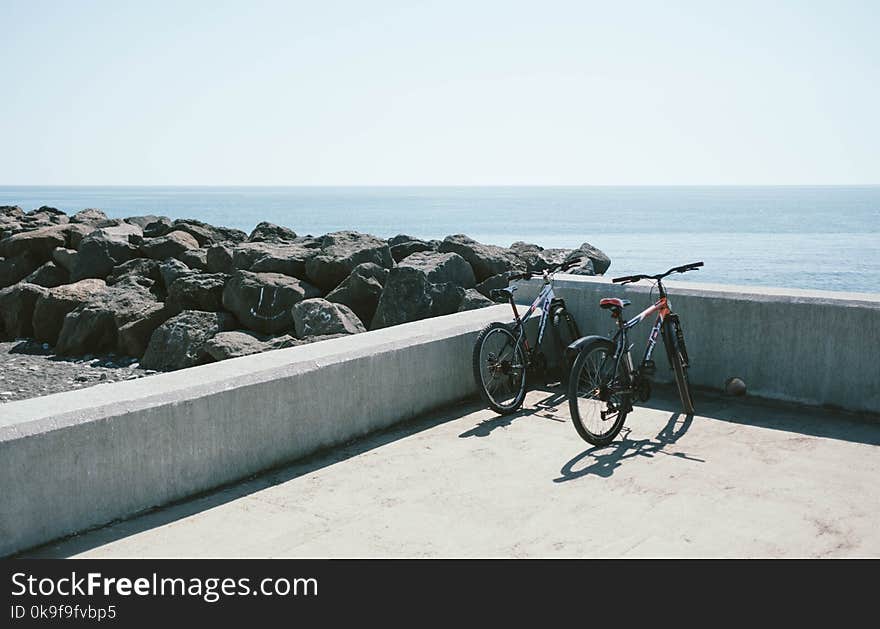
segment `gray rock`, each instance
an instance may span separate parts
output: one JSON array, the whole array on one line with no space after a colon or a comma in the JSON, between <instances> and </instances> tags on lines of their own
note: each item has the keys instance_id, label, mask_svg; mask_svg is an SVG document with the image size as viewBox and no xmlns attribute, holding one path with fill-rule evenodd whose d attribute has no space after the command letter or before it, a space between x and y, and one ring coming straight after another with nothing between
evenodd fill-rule
<instances>
[{"instance_id":1,"label":"gray rock","mask_svg":"<svg viewBox=\"0 0 880 629\"><path fill-rule=\"evenodd\" d=\"M11 258L27 252L42 263L51 259L52 250L58 247L69 247L76 248L83 235L91 230L88 226L77 224L70 225L62 224L41 227L34 229L17 233L0 241L0 257Z\"/></svg>"},{"instance_id":2,"label":"gray rock","mask_svg":"<svg viewBox=\"0 0 880 629\"><path fill-rule=\"evenodd\" d=\"M465 296L465 289L452 283L440 283L431 285L431 316L442 316L458 312Z\"/></svg>"},{"instance_id":3,"label":"gray rock","mask_svg":"<svg viewBox=\"0 0 880 629\"><path fill-rule=\"evenodd\" d=\"M213 226L197 220L191 219L179 219L172 222L173 229L185 231L194 237L202 247L229 241L229 242L238 243L245 241L247 237L245 233L239 230L230 228Z\"/></svg>"},{"instance_id":4,"label":"gray rock","mask_svg":"<svg viewBox=\"0 0 880 629\"><path fill-rule=\"evenodd\" d=\"M587 265L585 260L581 266L571 270L566 273L585 275L602 275L607 271L610 266L611 262L610 258L604 252L586 242L569 254L567 258L581 257L589 260L592 265Z\"/></svg>"},{"instance_id":5,"label":"gray rock","mask_svg":"<svg viewBox=\"0 0 880 629\"><path fill-rule=\"evenodd\" d=\"M32 320L35 306L39 298L47 294L49 289L36 285L25 283L19 283L13 286L0 290L0 326L7 337L12 339L29 337L33 336Z\"/></svg>"},{"instance_id":6,"label":"gray rock","mask_svg":"<svg viewBox=\"0 0 880 629\"><path fill-rule=\"evenodd\" d=\"M173 231L171 219L164 217L160 217L159 216L131 217L125 220L127 222L141 226L143 230L143 234L144 238L155 238L164 236Z\"/></svg>"},{"instance_id":7,"label":"gray rock","mask_svg":"<svg viewBox=\"0 0 880 629\"><path fill-rule=\"evenodd\" d=\"M142 318L147 318L163 306L150 291L135 281L141 278L129 277L116 284L112 289L93 296L89 301L81 305L66 315L58 338L57 353L64 355L78 355L114 351L119 351L119 329L125 325Z\"/></svg>"},{"instance_id":8,"label":"gray rock","mask_svg":"<svg viewBox=\"0 0 880 629\"><path fill-rule=\"evenodd\" d=\"M473 288L476 284L473 271L469 263L462 257L456 253L418 252L407 257L399 266L408 266L419 269L425 272L428 280L432 283L444 283L448 282L466 288Z\"/></svg>"},{"instance_id":9,"label":"gray rock","mask_svg":"<svg viewBox=\"0 0 880 629\"><path fill-rule=\"evenodd\" d=\"M52 260L61 267L65 269L68 273L72 273L76 263L77 251L72 249L58 247L52 251Z\"/></svg>"},{"instance_id":10,"label":"gray rock","mask_svg":"<svg viewBox=\"0 0 880 629\"><path fill-rule=\"evenodd\" d=\"M154 331L174 314L170 308L157 303L156 306L145 312L138 318L119 327L118 336L118 347L122 354L139 358L143 356L146 350Z\"/></svg>"},{"instance_id":11,"label":"gray rock","mask_svg":"<svg viewBox=\"0 0 880 629\"><path fill-rule=\"evenodd\" d=\"M286 242L293 241L297 238L297 234L293 230L267 222L260 222L254 229L247 240L250 242Z\"/></svg>"},{"instance_id":12,"label":"gray rock","mask_svg":"<svg viewBox=\"0 0 880 629\"><path fill-rule=\"evenodd\" d=\"M151 280L154 284L163 285L162 278L159 268L159 263L154 260L143 258L136 258L113 268L112 272L107 278L107 284L111 286L127 278L136 277L145 278Z\"/></svg>"},{"instance_id":13,"label":"gray rock","mask_svg":"<svg viewBox=\"0 0 880 629\"><path fill-rule=\"evenodd\" d=\"M373 263L362 263L355 267L349 276L335 289L326 296L327 301L343 304L351 308L362 322L370 322L373 318L385 283L389 274L389 270Z\"/></svg>"},{"instance_id":14,"label":"gray rock","mask_svg":"<svg viewBox=\"0 0 880 629\"><path fill-rule=\"evenodd\" d=\"M509 284L508 276L505 272L491 277L477 285L475 289L486 298L489 298L491 291L495 289L506 288Z\"/></svg>"},{"instance_id":15,"label":"gray rock","mask_svg":"<svg viewBox=\"0 0 880 629\"><path fill-rule=\"evenodd\" d=\"M224 273L231 274L233 270L233 260L232 247L225 244L211 245L207 248L206 257L207 270L212 273Z\"/></svg>"},{"instance_id":16,"label":"gray rock","mask_svg":"<svg viewBox=\"0 0 880 629\"><path fill-rule=\"evenodd\" d=\"M417 240L413 240L395 244L390 246L391 253L393 258L396 262L400 262L414 253L421 252L435 251L436 247L428 242Z\"/></svg>"},{"instance_id":17,"label":"gray rock","mask_svg":"<svg viewBox=\"0 0 880 629\"><path fill-rule=\"evenodd\" d=\"M431 286L423 272L412 267L398 267L391 270L387 281L378 303L376 312L369 329L378 329L430 317L432 303Z\"/></svg>"},{"instance_id":18,"label":"gray rock","mask_svg":"<svg viewBox=\"0 0 880 629\"><path fill-rule=\"evenodd\" d=\"M192 249L179 254L178 259L185 263L190 268L194 270L206 271L208 270L207 259L207 250L203 248Z\"/></svg>"},{"instance_id":19,"label":"gray rock","mask_svg":"<svg viewBox=\"0 0 880 629\"><path fill-rule=\"evenodd\" d=\"M333 303L321 298L313 298L301 301L293 307L293 314L296 336L300 338L332 334L354 334L366 331L365 327L352 310L343 304Z\"/></svg>"},{"instance_id":20,"label":"gray rock","mask_svg":"<svg viewBox=\"0 0 880 629\"><path fill-rule=\"evenodd\" d=\"M26 277L23 281L48 288L56 287L65 284L69 283L69 273L63 268L50 261L44 264Z\"/></svg>"},{"instance_id":21,"label":"gray rock","mask_svg":"<svg viewBox=\"0 0 880 629\"><path fill-rule=\"evenodd\" d=\"M198 273L190 268L180 261L175 259L171 259L159 264L159 269L163 284L166 288L169 287L181 276Z\"/></svg>"},{"instance_id":22,"label":"gray rock","mask_svg":"<svg viewBox=\"0 0 880 629\"><path fill-rule=\"evenodd\" d=\"M475 289L467 289L458 310L460 312L477 309L494 305L494 302L493 302L484 296Z\"/></svg>"},{"instance_id":23,"label":"gray rock","mask_svg":"<svg viewBox=\"0 0 880 629\"><path fill-rule=\"evenodd\" d=\"M33 336L38 340L54 346L57 342L66 315L81 305L89 301L106 290L106 283L99 279L85 279L73 284L68 284L50 289L38 298L34 308L32 319Z\"/></svg>"},{"instance_id":24,"label":"gray rock","mask_svg":"<svg viewBox=\"0 0 880 629\"><path fill-rule=\"evenodd\" d=\"M306 262L317 254L317 250L299 244L283 243L255 242L257 243L244 243L234 248L233 253L233 268L258 272L265 272L280 273L301 279L306 279Z\"/></svg>"},{"instance_id":25,"label":"gray rock","mask_svg":"<svg viewBox=\"0 0 880 629\"><path fill-rule=\"evenodd\" d=\"M225 274L211 274L195 273L180 276L169 286L166 305L176 312L187 310L211 311L215 312L223 310L223 296L224 288L229 276Z\"/></svg>"},{"instance_id":26,"label":"gray rock","mask_svg":"<svg viewBox=\"0 0 880 629\"><path fill-rule=\"evenodd\" d=\"M532 272L540 272L553 266L560 264L565 261L572 250L570 249L545 249L537 245L518 241L511 245L510 250L520 259L526 264L528 270Z\"/></svg>"},{"instance_id":27,"label":"gray rock","mask_svg":"<svg viewBox=\"0 0 880 629\"><path fill-rule=\"evenodd\" d=\"M130 242L130 238L140 238L141 232L140 228L134 225L123 223L121 224L95 230L83 239L79 246L74 268L71 277L72 281L88 278L105 278L112 272L114 267L139 256L139 248Z\"/></svg>"},{"instance_id":28,"label":"gray rock","mask_svg":"<svg viewBox=\"0 0 880 629\"><path fill-rule=\"evenodd\" d=\"M199 248L199 243L193 236L186 232L179 230L175 230L163 236L155 238L148 238L143 241L140 246L140 250L148 257L158 261L174 258L178 258L182 253Z\"/></svg>"},{"instance_id":29,"label":"gray rock","mask_svg":"<svg viewBox=\"0 0 880 629\"><path fill-rule=\"evenodd\" d=\"M102 210L93 208L87 208L76 213L69 219L71 223L78 223L93 224L108 220L108 217Z\"/></svg>"},{"instance_id":30,"label":"gray rock","mask_svg":"<svg viewBox=\"0 0 880 629\"><path fill-rule=\"evenodd\" d=\"M342 231L325 235L321 242L322 248L318 254L306 261L306 277L313 283L325 292L331 291L343 281L357 265L366 262L371 262L385 268L393 268L394 262L390 250L386 242L372 235L349 231Z\"/></svg>"},{"instance_id":31,"label":"gray rock","mask_svg":"<svg viewBox=\"0 0 880 629\"><path fill-rule=\"evenodd\" d=\"M166 371L185 368L212 361L205 349L205 345L216 333L235 328L235 319L227 313L221 313L198 311L185 311L165 321L153 332L146 350L140 362L143 368Z\"/></svg>"},{"instance_id":32,"label":"gray rock","mask_svg":"<svg viewBox=\"0 0 880 629\"><path fill-rule=\"evenodd\" d=\"M524 271L527 266L511 252L500 247L480 243L464 235L459 234L446 237L437 249L444 253L450 252L459 254L472 266L477 282L481 282L495 275L513 270Z\"/></svg>"},{"instance_id":33,"label":"gray rock","mask_svg":"<svg viewBox=\"0 0 880 629\"><path fill-rule=\"evenodd\" d=\"M213 359L219 361L264 352L289 346L295 338L287 334L277 337L269 337L245 330L236 330L234 331L220 332L205 343L204 350Z\"/></svg>"},{"instance_id":34,"label":"gray rock","mask_svg":"<svg viewBox=\"0 0 880 629\"><path fill-rule=\"evenodd\" d=\"M223 304L226 309L233 313L246 328L268 334L274 334L291 330L294 326L292 311L293 306L301 300L320 296L320 292L313 286L303 281L286 275L275 273L259 273L237 270L226 284L223 294Z\"/></svg>"},{"instance_id":35,"label":"gray rock","mask_svg":"<svg viewBox=\"0 0 880 629\"><path fill-rule=\"evenodd\" d=\"M0 289L8 287L20 281L35 271L41 264L41 260L29 252L25 251L15 256L7 258L0 258Z\"/></svg>"}]
</instances>

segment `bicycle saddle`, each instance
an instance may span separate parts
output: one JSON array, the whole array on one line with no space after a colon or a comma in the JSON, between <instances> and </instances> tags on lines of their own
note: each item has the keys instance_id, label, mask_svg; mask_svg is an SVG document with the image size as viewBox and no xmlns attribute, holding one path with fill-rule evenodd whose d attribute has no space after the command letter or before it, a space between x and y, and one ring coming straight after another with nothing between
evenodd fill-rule
<instances>
[{"instance_id":1,"label":"bicycle saddle","mask_svg":"<svg viewBox=\"0 0 880 629\"><path fill-rule=\"evenodd\" d=\"M494 289L490 291L490 300L497 302L508 302L513 292L517 290L517 286L509 286L509 287L498 289Z\"/></svg>"},{"instance_id":2,"label":"bicycle saddle","mask_svg":"<svg viewBox=\"0 0 880 629\"><path fill-rule=\"evenodd\" d=\"M628 300L616 298L604 298L599 301L600 308L605 309L621 309L630 304L631 302Z\"/></svg>"}]
</instances>

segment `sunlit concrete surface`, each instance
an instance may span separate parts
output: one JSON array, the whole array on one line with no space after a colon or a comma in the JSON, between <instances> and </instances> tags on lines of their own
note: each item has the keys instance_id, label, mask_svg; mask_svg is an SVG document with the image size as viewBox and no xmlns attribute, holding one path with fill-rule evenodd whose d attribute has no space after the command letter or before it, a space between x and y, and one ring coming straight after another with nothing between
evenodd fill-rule
<instances>
[{"instance_id":1,"label":"sunlit concrete surface","mask_svg":"<svg viewBox=\"0 0 880 629\"><path fill-rule=\"evenodd\" d=\"M568 410L551 389L530 393L523 413L505 419L472 403L434 414L240 484L32 551L29 556L78 557L836 557L880 557L880 491L880 423L868 417L705 394L697 398L700 414L691 420L678 413L669 391L631 414L622 433L611 446L597 450L580 440L568 419Z\"/></svg>"}]
</instances>

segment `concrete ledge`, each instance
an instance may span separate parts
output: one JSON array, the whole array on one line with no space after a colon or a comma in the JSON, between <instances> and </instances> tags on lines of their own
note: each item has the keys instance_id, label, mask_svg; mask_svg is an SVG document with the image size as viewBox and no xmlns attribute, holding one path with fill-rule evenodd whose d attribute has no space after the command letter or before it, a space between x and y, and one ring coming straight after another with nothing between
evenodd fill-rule
<instances>
[{"instance_id":1,"label":"concrete ledge","mask_svg":"<svg viewBox=\"0 0 880 629\"><path fill-rule=\"evenodd\" d=\"M872 294L721 285L666 281L672 309L680 314L692 364L689 374L691 383L720 390L728 376L740 376L747 384L749 393L768 398L835 407L857 412L880 413L880 386L878 382L878 348L880 344L880 295ZM559 275L555 282L556 294L564 298L584 334L610 334L615 326L607 311L598 308L599 299L607 296L624 297L632 301L626 312L633 317L652 303L651 284L645 281L623 286L612 284L609 278ZM635 361L640 361L652 322L644 321L630 333ZM658 380L672 380L663 346L660 342L655 353ZM521 284L516 298L522 303L530 302L537 294L541 282L535 279Z\"/></svg>"},{"instance_id":2,"label":"concrete ledge","mask_svg":"<svg viewBox=\"0 0 880 629\"><path fill-rule=\"evenodd\" d=\"M0 557L231 482L476 394L470 363L475 335L489 321L511 319L509 306L496 306L309 345L260 354L163 375L5 404L0 425Z\"/></svg>"}]
</instances>

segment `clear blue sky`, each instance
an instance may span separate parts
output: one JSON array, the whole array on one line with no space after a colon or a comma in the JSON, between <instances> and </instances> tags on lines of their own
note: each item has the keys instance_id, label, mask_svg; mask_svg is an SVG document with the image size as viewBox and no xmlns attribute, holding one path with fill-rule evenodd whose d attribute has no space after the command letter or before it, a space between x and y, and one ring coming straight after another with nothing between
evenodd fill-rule
<instances>
[{"instance_id":1,"label":"clear blue sky","mask_svg":"<svg viewBox=\"0 0 880 629\"><path fill-rule=\"evenodd\" d=\"M880 184L880 1L700 2L480 1L249 1L0 1L0 184L313 185L374 184Z\"/></svg>"}]
</instances>

